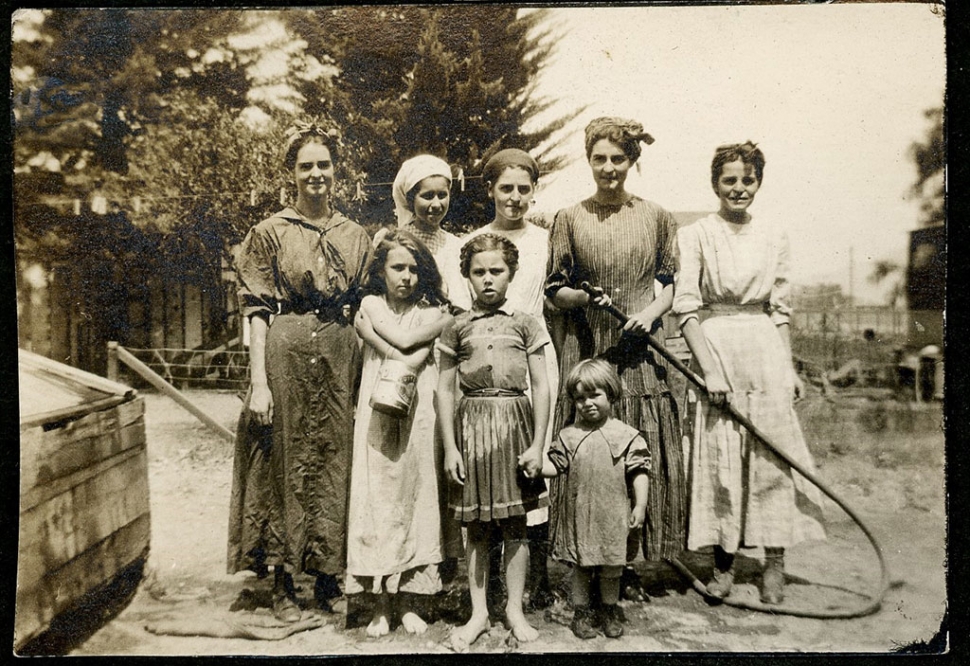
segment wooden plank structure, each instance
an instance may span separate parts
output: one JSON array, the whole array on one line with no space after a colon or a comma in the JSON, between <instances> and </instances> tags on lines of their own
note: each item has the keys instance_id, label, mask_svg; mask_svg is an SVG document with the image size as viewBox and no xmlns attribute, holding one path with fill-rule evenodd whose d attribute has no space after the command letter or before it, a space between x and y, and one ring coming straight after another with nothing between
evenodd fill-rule
<instances>
[{"instance_id":1,"label":"wooden plank structure","mask_svg":"<svg viewBox=\"0 0 970 666\"><path fill-rule=\"evenodd\" d=\"M119 572L147 557L150 539L150 511L143 399L129 387L23 350L19 350L20 408L20 519L15 629L15 650L44 632L59 614L77 607L82 599L109 584Z\"/></svg>"}]
</instances>

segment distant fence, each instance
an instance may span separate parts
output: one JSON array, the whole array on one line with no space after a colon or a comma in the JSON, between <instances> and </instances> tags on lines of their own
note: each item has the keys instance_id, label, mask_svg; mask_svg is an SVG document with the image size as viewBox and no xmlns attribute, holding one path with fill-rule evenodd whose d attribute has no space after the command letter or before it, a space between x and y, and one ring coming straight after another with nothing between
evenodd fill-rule
<instances>
[{"instance_id":1,"label":"distant fence","mask_svg":"<svg viewBox=\"0 0 970 666\"><path fill-rule=\"evenodd\" d=\"M215 349L141 348L124 347L128 352L173 386L181 388L198 388L229 389L244 391L248 388L250 382L249 363L249 352L241 347L237 338Z\"/></svg>"}]
</instances>

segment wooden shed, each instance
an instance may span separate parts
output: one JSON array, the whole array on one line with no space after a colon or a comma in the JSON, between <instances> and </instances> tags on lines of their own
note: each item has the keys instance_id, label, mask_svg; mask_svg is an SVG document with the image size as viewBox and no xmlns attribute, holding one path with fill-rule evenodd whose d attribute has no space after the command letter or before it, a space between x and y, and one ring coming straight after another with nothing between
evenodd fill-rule
<instances>
[{"instance_id":1,"label":"wooden shed","mask_svg":"<svg viewBox=\"0 0 970 666\"><path fill-rule=\"evenodd\" d=\"M20 429L20 518L15 630L15 650L46 631L57 616L77 608L82 599L107 587L120 572L147 560L150 537L150 510L143 400L132 388L19 349Z\"/></svg>"}]
</instances>

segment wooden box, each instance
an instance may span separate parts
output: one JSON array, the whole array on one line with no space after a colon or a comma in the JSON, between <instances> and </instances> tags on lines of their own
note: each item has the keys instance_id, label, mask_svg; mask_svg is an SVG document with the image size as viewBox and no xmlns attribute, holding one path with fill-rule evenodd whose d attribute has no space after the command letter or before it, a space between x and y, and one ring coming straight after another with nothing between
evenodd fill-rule
<instances>
[{"instance_id":1,"label":"wooden box","mask_svg":"<svg viewBox=\"0 0 970 666\"><path fill-rule=\"evenodd\" d=\"M15 650L45 631L56 616L77 606L84 597L110 584L119 572L147 556L150 538L150 513L143 399L131 388L20 349L19 356L20 396L20 518L15 628Z\"/></svg>"}]
</instances>

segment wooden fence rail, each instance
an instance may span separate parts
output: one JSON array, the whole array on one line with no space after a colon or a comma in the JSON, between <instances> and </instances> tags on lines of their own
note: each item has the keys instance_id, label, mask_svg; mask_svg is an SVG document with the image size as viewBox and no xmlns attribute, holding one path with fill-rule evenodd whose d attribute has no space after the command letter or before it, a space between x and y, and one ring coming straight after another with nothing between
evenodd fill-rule
<instances>
[{"instance_id":1,"label":"wooden fence rail","mask_svg":"<svg viewBox=\"0 0 970 666\"><path fill-rule=\"evenodd\" d=\"M189 412L207 426L221 436L231 442L235 440L234 433L219 423L200 409L173 386L156 373L152 369L129 352L116 341L108 341L108 378L117 381L118 367L119 362L123 363L149 383Z\"/></svg>"}]
</instances>

